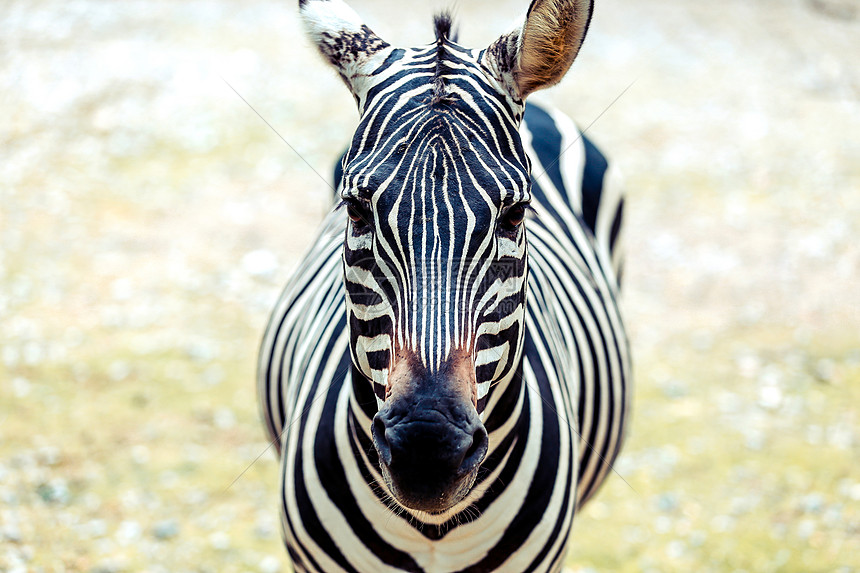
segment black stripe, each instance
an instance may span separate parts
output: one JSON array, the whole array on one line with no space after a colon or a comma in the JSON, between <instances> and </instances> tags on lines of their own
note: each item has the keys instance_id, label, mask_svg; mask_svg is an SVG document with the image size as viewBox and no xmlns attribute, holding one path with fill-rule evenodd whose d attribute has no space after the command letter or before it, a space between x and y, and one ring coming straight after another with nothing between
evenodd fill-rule
<instances>
[{"instance_id":1,"label":"black stripe","mask_svg":"<svg viewBox=\"0 0 860 573\"><path fill-rule=\"evenodd\" d=\"M617 210L613 219L610 234L610 243L609 241L610 254L614 251L615 244L620 231L623 220L623 212L625 203L623 197L619 202Z\"/></svg>"},{"instance_id":2,"label":"black stripe","mask_svg":"<svg viewBox=\"0 0 860 573\"><path fill-rule=\"evenodd\" d=\"M585 222L594 235L595 234L597 217L603 188L605 174L608 168L608 164L605 157L589 139L583 135L582 138L585 149L585 164L582 179L582 209Z\"/></svg>"},{"instance_id":3,"label":"black stripe","mask_svg":"<svg viewBox=\"0 0 860 573\"><path fill-rule=\"evenodd\" d=\"M376 75L380 74L389 68L393 64L403 58L405 53L405 50L401 48L394 48L390 53L382 64L369 75Z\"/></svg>"}]
</instances>

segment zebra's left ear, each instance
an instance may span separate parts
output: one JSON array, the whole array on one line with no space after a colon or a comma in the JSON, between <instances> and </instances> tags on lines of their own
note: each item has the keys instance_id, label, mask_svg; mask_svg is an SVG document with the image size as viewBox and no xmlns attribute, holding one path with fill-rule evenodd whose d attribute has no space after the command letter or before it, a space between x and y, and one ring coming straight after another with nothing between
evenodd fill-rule
<instances>
[{"instance_id":1,"label":"zebra's left ear","mask_svg":"<svg viewBox=\"0 0 860 573\"><path fill-rule=\"evenodd\" d=\"M300 13L307 34L322 54L337 71L350 89L359 105L360 111L367 91L370 87L369 74L381 62L390 46L365 25L356 12L341 0L299 0Z\"/></svg>"},{"instance_id":2,"label":"zebra's left ear","mask_svg":"<svg viewBox=\"0 0 860 573\"><path fill-rule=\"evenodd\" d=\"M522 27L502 36L486 50L487 64L498 73L498 78L508 89L515 99L523 100L532 92L558 83L570 68L583 42L591 19L593 0L532 0Z\"/></svg>"}]
</instances>

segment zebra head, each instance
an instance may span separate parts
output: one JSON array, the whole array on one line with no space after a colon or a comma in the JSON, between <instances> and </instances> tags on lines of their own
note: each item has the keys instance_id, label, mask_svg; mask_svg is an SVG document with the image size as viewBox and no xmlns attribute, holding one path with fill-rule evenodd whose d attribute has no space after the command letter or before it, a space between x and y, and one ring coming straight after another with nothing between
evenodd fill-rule
<instances>
[{"instance_id":1,"label":"zebra head","mask_svg":"<svg viewBox=\"0 0 860 573\"><path fill-rule=\"evenodd\" d=\"M517 374L524 337L528 246L523 222L530 197L530 166L518 133L527 94L558 82L569 69L585 36L591 13L591 0L533 0L523 23L481 51L462 48L450 36L450 18L436 17L436 42L421 48L397 48L380 39L342 0L299 0L302 16L310 38L347 84L358 105L361 120L343 161L342 197L348 217L343 258L351 355L358 384L370 384L378 402L370 431L387 488L397 502L411 509L437 513L450 509L469 494L490 444L483 420L487 420L495 401Z\"/></svg>"}]
</instances>

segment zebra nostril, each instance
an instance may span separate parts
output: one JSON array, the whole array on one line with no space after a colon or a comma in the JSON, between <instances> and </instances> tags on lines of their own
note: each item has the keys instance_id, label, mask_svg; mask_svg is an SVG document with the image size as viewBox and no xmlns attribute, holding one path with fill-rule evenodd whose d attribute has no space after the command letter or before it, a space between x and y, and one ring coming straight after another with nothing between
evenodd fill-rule
<instances>
[{"instance_id":1,"label":"zebra nostril","mask_svg":"<svg viewBox=\"0 0 860 573\"><path fill-rule=\"evenodd\" d=\"M380 460L386 465L390 465L392 457L390 445L386 437L386 427L384 422L378 415L374 417L372 425L372 436L374 445L379 455Z\"/></svg>"},{"instance_id":2,"label":"zebra nostril","mask_svg":"<svg viewBox=\"0 0 860 573\"><path fill-rule=\"evenodd\" d=\"M466 451L462 462L460 468L461 473L467 473L471 471L483 461L488 449L488 436L485 428L480 424L473 434L471 443Z\"/></svg>"}]
</instances>

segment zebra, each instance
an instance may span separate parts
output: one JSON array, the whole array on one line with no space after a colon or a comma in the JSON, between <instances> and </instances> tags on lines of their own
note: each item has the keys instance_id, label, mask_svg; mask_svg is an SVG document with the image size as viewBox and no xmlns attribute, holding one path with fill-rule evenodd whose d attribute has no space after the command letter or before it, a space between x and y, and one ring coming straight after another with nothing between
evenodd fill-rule
<instances>
[{"instance_id":1,"label":"zebra","mask_svg":"<svg viewBox=\"0 0 860 573\"><path fill-rule=\"evenodd\" d=\"M325 218L318 236L276 303L262 341L258 366L258 397L267 430L280 455L282 537L295 571L336 572L560 571L566 554L574 514L602 484L622 446L630 400L630 351L618 305L622 253L619 242L624 200L609 160L561 112L524 102L528 94L561 81L576 56L590 24L591 0L533 0L522 24L479 51L457 44L449 14L435 16L435 42L419 48L394 47L375 34L343 0L299 0L300 15L311 40L345 82L357 102L360 122L335 173L339 201Z\"/></svg>"}]
</instances>

